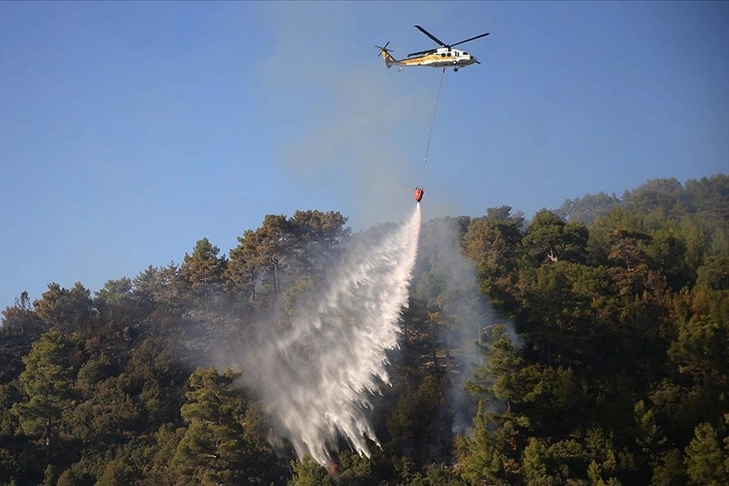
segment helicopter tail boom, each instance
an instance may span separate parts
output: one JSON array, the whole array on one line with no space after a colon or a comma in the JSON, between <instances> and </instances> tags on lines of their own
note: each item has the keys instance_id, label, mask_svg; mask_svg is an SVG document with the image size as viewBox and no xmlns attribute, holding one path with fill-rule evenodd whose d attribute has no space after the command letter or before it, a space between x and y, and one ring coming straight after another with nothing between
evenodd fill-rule
<instances>
[{"instance_id":1,"label":"helicopter tail boom","mask_svg":"<svg viewBox=\"0 0 729 486\"><path fill-rule=\"evenodd\" d=\"M385 62L387 68L389 69L393 66L392 65L397 63L397 62L389 53L389 52L382 50L381 54Z\"/></svg>"}]
</instances>

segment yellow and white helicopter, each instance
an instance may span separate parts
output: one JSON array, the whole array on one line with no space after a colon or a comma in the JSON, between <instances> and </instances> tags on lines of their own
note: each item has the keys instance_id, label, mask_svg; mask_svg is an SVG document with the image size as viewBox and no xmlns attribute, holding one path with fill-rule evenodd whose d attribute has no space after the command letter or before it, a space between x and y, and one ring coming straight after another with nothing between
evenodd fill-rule
<instances>
[{"instance_id":1,"label":"yellow and white helicopter","mask_svg":"<svg viewBox=\"0 0 729 486\"><path fill-rule=\"evenodd\" d=\"M481 34L453 44L446 44L431 34L419 25L415 25L415 27L442 47L412 53L406 58L398 60L389 55L392 50L386 48L388 47L390 40L383 46L374 46L380 49L379 53L384 60L388 69L394 65L398 66L399 71L408 66L451 67L457 72L459 68L468 66L475 63L481 64L476 58L465 51L452 48L455 46L489 35L489 33Z\"/></svg>"}]
</instances>

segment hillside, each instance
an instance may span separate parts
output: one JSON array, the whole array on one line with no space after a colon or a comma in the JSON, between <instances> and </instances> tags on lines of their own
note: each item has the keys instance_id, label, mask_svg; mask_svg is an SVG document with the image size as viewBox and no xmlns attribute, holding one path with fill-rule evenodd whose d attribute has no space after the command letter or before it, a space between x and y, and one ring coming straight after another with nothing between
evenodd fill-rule
<instances>
[{"instance_id":1,"label":"hillside","mask_svg":"<svg viewBox=\"0 0 729 486\"><path fill-rule=\"evenodd\" d=\"M2 313L0 335L0 482L4 484L156 485L199 484L377 484L450 485L481 484L729 484L729 357L729 177L721 174L682 184L674 179L655 179L618 197L601 193L567 201L559 208L540 210L529 222L508 206L488 208L483 216L433 219L422 224L408 302L400 320L399 349L388 351L390 385L367 397L374 407L363 412L381 445L371 443L369 459L354 453L344 439L330 446L336 458L329 471L309 458L299 459L290 441L281 440L265 408L270 404L243 385L259 363L243 360L265 336L287 336L302 309L310 308L352 246L376 241L397 225L382 225L354 235L341 213L301 210L290 216L266 214L260 228L244 230L228 256L204 237L178 263L143 269L137 276L111 280L94 293L80 282L68 289L54 283L35 301L24 293ZM319 349L304 338L295 344L302 357ZM343 309L341 319L356 327L358 322Z\"/></svg>"}]
</instances>

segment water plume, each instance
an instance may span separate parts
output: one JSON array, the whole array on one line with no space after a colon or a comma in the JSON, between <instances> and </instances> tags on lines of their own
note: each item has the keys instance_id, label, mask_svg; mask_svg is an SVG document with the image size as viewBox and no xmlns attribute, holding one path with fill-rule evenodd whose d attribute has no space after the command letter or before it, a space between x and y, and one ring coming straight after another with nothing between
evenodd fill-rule
<instances>
[{"instance_id":1,"label":"water plume","mask_svg":"<svg viewBox=\"0 0 729 486\"><path fill-rule=\"evenodd\" d=\"M408 289L416 259L421 219L420 204L403 224L355 238L339 266L330 273L329 286L322 290L313 308L296 316L288 332L261 346L253 358L256 369L243 374L248 386L256 391L260 401L274 424L273 436L289 439L300 459L308 454L322 466L329 466L339 438L344 438L357 453L369 457L368 439L380 446L365 413L371 406L369 397L384 384L389 384L386 351L398 347L399 319L402 308L408 305Z\"/></svg>"}]
</instances>

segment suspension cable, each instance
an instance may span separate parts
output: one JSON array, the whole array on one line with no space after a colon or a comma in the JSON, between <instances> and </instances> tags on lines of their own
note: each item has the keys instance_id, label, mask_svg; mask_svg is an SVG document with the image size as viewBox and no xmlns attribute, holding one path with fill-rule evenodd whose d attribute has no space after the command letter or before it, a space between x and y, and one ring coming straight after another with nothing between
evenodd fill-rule
<instances>
[{"instance_id":1,"label":"suspension cable","mask_svg":"<svg viewBox=\"0 0 729 486\"><path fill-rule=\"evenodd\" d=\"M443 68L439 87L434 110L432 118L425 152L424 163L427 163L428 156L430 143L431 141L433 128L437 111L438 104L445 74L446 68Z\"/></svg>"}]
</instances>

